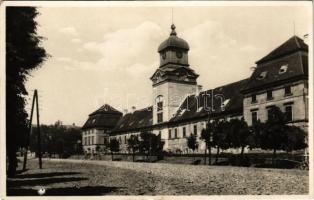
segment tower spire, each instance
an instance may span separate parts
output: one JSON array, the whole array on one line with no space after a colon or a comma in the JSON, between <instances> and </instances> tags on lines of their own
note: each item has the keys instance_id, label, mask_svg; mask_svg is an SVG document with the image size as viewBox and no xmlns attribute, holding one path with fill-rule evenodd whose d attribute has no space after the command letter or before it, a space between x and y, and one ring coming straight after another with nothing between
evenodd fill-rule
<instances>
[{"instance_id":1,"label":"tower spire","mask_svg":"<svg viewBox=\"0 0 314 200\"><path fill-rule=\"evenodd\" d=\"M172 35L176 36L177 34L175 28L176 30L176 27L173 23L171 26L171 31L170 35L172 36Z\"/></svg>"}]
</instances>

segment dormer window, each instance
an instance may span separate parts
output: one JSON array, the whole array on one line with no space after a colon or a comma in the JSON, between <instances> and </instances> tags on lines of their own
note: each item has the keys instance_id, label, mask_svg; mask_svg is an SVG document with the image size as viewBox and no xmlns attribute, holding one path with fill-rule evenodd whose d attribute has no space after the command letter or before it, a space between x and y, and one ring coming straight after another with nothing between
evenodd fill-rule
<instances>
[{"instance_id":1,"label":"dormer window","mask_svg":"<svg viewBox=\"0 0 314 200\"><path fill-rule=\"evenodd\" d=\"M183 115L186 111L186 109L181 110L179 112L179 116Z\"/></svg>"},{"instance_id":2,"label":"dormer window","mask_svg":"<svg viewBox=\"0 0 314 200\"><path fill-rule=\"evenodd\" d=\"M266 77L267 73L267 71L264 71L260 73L257 77L258 80L262 80Z\"/></svg>"},{"instance_id":3,"label":"dormer window","mask_svg":"<svg viewBox=\"0 0 314 200\"><path fill-rule=\"evenodd\" d=\"M282 74L286 72L288 67L287 63L286 65L282 65L279 70L279 74Z\"/></svg>"},{"instance_id":4,"label":"dormer window","mask_svg":"<svg viewBox=\"0 0 314 200\"><path fill-rule=\"evenodd\" d=\"M201 112L203 109L203 107L199 107L197 110L197 112Z\"/></svg>"}]
</instances>

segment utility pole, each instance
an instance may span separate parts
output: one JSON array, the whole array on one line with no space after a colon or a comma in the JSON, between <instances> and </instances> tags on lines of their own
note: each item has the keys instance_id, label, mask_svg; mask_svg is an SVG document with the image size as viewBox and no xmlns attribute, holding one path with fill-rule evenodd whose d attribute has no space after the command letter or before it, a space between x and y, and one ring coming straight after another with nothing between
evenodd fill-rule
<instances>
[{"instance_id":1,"label":"utility pole","mask_svg":"<svg viewBox=\"0 0 314 200\"><path fill-rule=\"evenodd\" d=\"M33 97L31 111L30 119L28 129L26 142L25 149L24 158L23 167L23 171L26 170L27 156L28 151L30 142L30 136L32 128L32 124L33 112L35 100L35 93L34 91Z\"/></svg>"},{"instance_id":2,"label":"utility pole","mask_svg":"<svg viewBox=\"0 0 314 200\"><path fill-rule=\"evenodd\" d=\"M38 150L37 152L39 160L39 168L42 169L42 164L41 145L41 136L40 132L39 113L39 109L38 98L38 94L37 90L35 90L33 96L31 111L30 119L29 124L27 138L25 148L24 159L23 166L23 170L26 170L27 158L27 153L29 148L30 142L30 136L32 128L32 122L34 110L35 102L36 104L37 123L37 140Z\"/></svg>"},{"instance_id":3,"label":"utility pole","mask_svg":"<svg viewBox=\"0 0 314 200\"><path fill-rule=\"evenodd\" d=\"M39 113L38 95L37 89L36 91L35 89L36 104L37 120L37 138L38 152L39 164L39 168L42 169L42 160L41 145L41 137L40 128Z\"/></svg>"}]
</instances>

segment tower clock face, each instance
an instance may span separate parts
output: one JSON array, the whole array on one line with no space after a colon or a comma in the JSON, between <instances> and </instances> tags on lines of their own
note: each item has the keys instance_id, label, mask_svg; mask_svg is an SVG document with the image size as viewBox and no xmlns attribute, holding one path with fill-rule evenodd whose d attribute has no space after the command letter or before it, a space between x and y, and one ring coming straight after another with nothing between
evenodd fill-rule
<instances>
[{"instance_id":1,"label":"tower clock face","mask_svg":"<svg viewBox=\"0 0 314 200\"><path fill-rule=\"evenodd\" d=\"M177 58L182 58L183 55L181 51L177 51L176 54Z\"/></svg>"}]
</instances>

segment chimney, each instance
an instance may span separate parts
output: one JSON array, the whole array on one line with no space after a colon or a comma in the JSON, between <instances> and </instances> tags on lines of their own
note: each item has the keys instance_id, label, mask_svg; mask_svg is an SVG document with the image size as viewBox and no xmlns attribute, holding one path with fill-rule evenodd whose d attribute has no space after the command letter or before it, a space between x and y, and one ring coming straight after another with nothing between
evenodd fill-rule
<instances>
[{"instance_id":1,"label":"chimney","mask_svg":"<svg viewBox=\"0 0 314 200\"><path fill-rule=\"evenodd\" d=\"M133 106L132 106L131 110L132 108L132 113L135 112L136 108L137 107Z\"/></svg>"}]
</instances>

